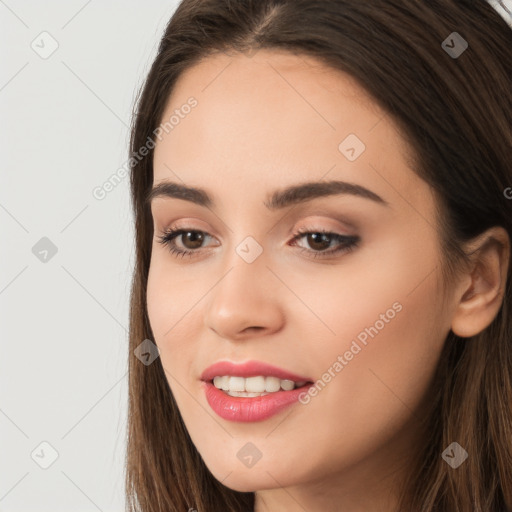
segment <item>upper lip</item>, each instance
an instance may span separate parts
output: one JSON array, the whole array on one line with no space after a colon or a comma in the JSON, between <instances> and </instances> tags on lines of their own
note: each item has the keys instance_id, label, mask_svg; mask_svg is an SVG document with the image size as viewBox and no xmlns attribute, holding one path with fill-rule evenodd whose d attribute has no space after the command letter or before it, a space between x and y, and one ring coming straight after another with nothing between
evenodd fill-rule
<instances>
[{"instance_id":1,"label":"upper lip","mask_svg":"<svg viewBox=\"0 0 512 512\"><path fill-rule=\"evenodd\" d=\"M273 376L283 380L291 380L295 382L305 381L308 382L312 380L310 378L298 375L278 367L259 361L251 361L253 360L242 363L235 363L228 361L219 361L206 368L201 375L201 380L206 381L211 381L216 376L238 376L242 377L265 376Z\"/></svg>"}]
</instances>

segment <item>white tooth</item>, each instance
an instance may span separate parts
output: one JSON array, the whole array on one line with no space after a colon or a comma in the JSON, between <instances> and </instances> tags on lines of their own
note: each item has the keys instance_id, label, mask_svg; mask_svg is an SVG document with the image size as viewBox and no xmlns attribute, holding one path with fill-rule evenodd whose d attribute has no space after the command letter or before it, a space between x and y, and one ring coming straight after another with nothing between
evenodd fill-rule
<instances>
[{"instance_id":1,"label":"white tooth","mask_svg":"<svg viewBox=\"0 0 512 512\"><path fill-rule=\"evenodd\" d=\"M283 390L287 391L292 390L294 389L295 385L294 381L286 379L280 381L280 386Z\"/></svg>"},{"instance_id":2,"label":"white tooth","mask_svg":"<svg viewBox=\"0 0 512 512\"><path fill-rule=\"evenodd\" d=\"M222 376L220 381L221 385L221 389L225 391L229 390L229 376Z\"/></svg>"},{"instance_id":3,"label":"white tooth","mask_svg":"<svg viewBox=\"0 0 512 512\"><path fill-rule=\"evenodd\" d=\"M261 376L257 376L253 377L245 378L245 391L250 392L260 393L265 392L265 377Z\"/></svg>"},{"instance_id":4,"label":"white tooth","mask_svg":"<svg viewBox=\"0 0 512 512\"><path fill-rule=\"evenodd\" d=\"M229 390L232 391L245 391L245 377L232 376L230 377L229 378Z\"/></svg>"},{"instance_id":5,"label":"white tooth","mask_svg":"<svg viewBox=\"0 0 512 512\"><path fill-rule=\"evenodd\" d=\"M289 391L304 385L306 381L295 382L286 378L282 380L276 377L270 376L255 376L246 378L235 376L215 376L212 381L216 388L229 392L233 392L233 396L262 396L262 394L280 391L280 390Z\"/></svg>"},{"instance_id":6,"label":"white tooth","mask_svg":"<svg viewBox=\"0 0 512 512\"><path fill-rule=\"evenodd\" d=\"M270 392L275 392L279 391L281 386L281 382L279 378L271 376L267 376L265 379L265 391Z\"/></svg>"}]
</instances>

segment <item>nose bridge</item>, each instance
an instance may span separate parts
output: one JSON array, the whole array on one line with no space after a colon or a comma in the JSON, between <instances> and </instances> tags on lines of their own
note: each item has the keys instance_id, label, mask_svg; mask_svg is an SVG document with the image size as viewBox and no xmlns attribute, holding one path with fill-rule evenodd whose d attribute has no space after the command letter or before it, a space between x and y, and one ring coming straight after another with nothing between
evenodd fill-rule
<instances>
[{"instance_id":1,"label":"nose bridge","mask_svg":"<svg viewBox=\"0 0 512 512\"><path fill-rule=\"evenodd\" d=\"M253 236L246 236L242 241L235 245L233 249L233 253L226 259L226 267L228 267L228 272L219 284L218 287L222 294L232 295L233 299L241 301L240 306L247 304L249 300L253 301L258 299L260 294L267 295L269 291L268 281L273 276L267 267L268 261L267 255L264 251L263 247Z\"/></svg>"},{"instance_id":2,"label":"nose bridge","mask_svg":"<svg viewBox=\"0 0 512 512\"><path fill-rule=\"evenodd\" d=\"M264 251L262 246L252 235L248 235L235 247L235 251L239 258L248 265L253 265L259 259L261 265L261 260L266 258L261 258Z\"/></svg>"},{"instance_id":3,"label":"nose bridge","mask_svg":"<svg viewBox=\"0 0 512 512\"><path fill-rule=\"evenodd\" d=\"M266 331L276 329L282 321L282 313L277 299L275 278L267 267L268 260L261 244L252 236L248 236L235 246L233 254L226 258L226 271L211 291L206 316L206 324L220 335L227 338L237 338L238 333L249 327L257 327Z\"/></svg>"}]
</instances>

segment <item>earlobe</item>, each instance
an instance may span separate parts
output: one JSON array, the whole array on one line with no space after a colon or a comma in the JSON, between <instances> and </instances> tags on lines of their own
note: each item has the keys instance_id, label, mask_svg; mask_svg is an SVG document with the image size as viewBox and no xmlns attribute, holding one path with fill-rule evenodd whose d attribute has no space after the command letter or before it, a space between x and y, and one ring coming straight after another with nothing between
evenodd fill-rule
<instances>
[{"instance_id":1,"label":"earlobe","mask_svg":"<svg viewBox=\"0 0 512 512\"><path fill-rule=\"evenodd\" d=\"M510 250L510 240L506 231L500 227L493 227L470 243L469 251L472 259L471 269L461 278L459 292L459 297L452 320L451 330L457 335L465 338L477 335L490 325L498 313L503 301L503 296L507 280L507 274L509 266Z\"/></svg>"}]
</instances>

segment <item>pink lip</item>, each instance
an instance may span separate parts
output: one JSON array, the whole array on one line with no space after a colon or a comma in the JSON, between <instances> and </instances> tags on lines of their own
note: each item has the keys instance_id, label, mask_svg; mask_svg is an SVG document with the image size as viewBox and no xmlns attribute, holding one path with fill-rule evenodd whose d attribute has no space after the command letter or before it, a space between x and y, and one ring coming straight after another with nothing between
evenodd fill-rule
<instances>
[{"instance_id":1,"label":"pink lip","mask_svg":"<svg viewBox=\"0 0 512 512\"><path fill-rule=\"evenodd\" d=\"M236 364L229 361L220 361L205 369L201 375L200 379L204 381L212 381L215 376L222 376L226 375L243 377L262 376L274 376L282 380L305 381L312 381L312 378L297 375L278 367L273 366L263 362L257 361L250 361L240 364Z\"/></svg>"},{"instance_id":2,"label":"pink lip","mask_svg":"<svg viewBox=\"0 0 512 512\"><path fill-rule=\"evenodd\" d=\"M305 392L313 383L309 377L300 376L277 367L258 361L251 361L241 364L235 364L228 361L220 361L204 370L201 376L202 381L208 403L215 413L224 419L231 421L244 422L253 422L265 420L289 406L298 401L300 395ZM215 387L211 382L215 376L223 376L225 375L245 377L258 376L274 376L283 380L304 381L308 382L304 386L290 391L280 391L257 397L232 397L223 391Z\"/></svg>"},{"instance_id":3,"label":"pink lip","mask_svg":"<svg viewBox=\"0 0 512 512\"><path fill-rule=\"evenodd\" d=\"M202 384L205 390L207 400L210 406L217 415L226 420L238 422L255 422L264 420L276 414L293 403L297 403L301 394L306 393L308 389L314 383L309 383L299 388L289 391L280 391L257 397L232 397L216 387L211 382L203 382Z\"/></svg>"}]
</instances>

